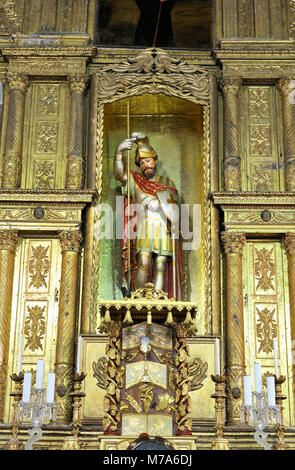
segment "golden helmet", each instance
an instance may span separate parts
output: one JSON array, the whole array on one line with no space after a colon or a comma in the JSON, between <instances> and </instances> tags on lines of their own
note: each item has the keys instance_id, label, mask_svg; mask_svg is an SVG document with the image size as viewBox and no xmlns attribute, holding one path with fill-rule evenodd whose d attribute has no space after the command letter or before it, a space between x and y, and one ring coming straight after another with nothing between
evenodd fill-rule
<instances>
[{"instance_id":1,"label":"golden helmet","mask_svg":"<svg viewBox=\"0 0 295 470\"><path fill-rule=\"evenodd\" d=\"M156 158L157 154L150 144L149 145L149 140L147 136L142 133L133 133L132 136L132 140L137 144L137 148L135 154L135 163L138 167L140 158Z\"/></svg>"}]
</instances>

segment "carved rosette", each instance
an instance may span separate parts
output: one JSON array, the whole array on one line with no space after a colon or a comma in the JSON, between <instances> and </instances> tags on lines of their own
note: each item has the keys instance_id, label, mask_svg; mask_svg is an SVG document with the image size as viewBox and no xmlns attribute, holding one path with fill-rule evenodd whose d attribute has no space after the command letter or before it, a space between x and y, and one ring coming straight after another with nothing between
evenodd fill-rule
<instances>
[{"instance_id":1,"label":"carved rosette","mask_svg":"<svg viewBox=\"0 0 295 470\"><path fill-rule=\"evenodd\" d=\"M0 270L1 274L0 293L1 302L0 303L0 419L2 419L3 415L5 400L8 354L10 330L11 312L11 304L14 266L15 252L18 239L18 231L1 230L0 233Z\"/></svg>"},{"instance_id":2,"label":"carved rosette","mask_svg":"<svg viewBox=\"0 0 295 470\"><path fill-rule=\"evenodd\" d=\"M79 265L79 257L80 245L82 241L82 234L78 231L64 231L59 234L59 238L61 246L62 256L61 278L58 322L56 352L56 372L58 377L57 390L58 421L70 422L72 412L70 391L71 393L73 383L72 379L74 367L74 358L75 330L77 318L77 300Z\"/></svg>"},{"instance_id":3,"label":"carved rosette","mask_svg":"<svg viewBox=\"0 0 295 470\"><path fill-rule=\"evenodd\" d=\"M120 409L120 391L123 385L122 376L120 369L120 364L121 360L120 358L121 342L120 338L122 322L111 321L104 325L109 336L109 343L106 347L106 357L105 380L105 387L106 393L104 399L104 411L103 424L104 434L107 435L111 434L118 435L119 433L119 429L121 416Z\"/></svg>"},{"instance_id":4,"label":"carved rosette","mask_svg":"<svg viewBox=\"0 0 295 470\"><path fill-rule=\"evenodd\" d=\"M9 104L6 135L4 156L3 157L3 188L16 188L20 186L21 176L21 158L23 134L24 113L25 101L25 96L29 81L28 77L22 74L14 73L7 73L6 77L8 86L10 92L9 97Z\"/></svg>"},{"instance_id":5,"label":"carved rosette","mask_svg":"<svg viewBox=\"0 0 295 470\"><path fill-rule=\"evenodd\" d=\"M240 148L239 120L240 118L240 90L242 83L241 78L230 78L224 77L221 82L224 101L224 154L223 169L224 187L226 191L237 191L241 190L241 171Z\"/></svg>"},{"instance_id":6,"label":"carved rosette","mask_svg":"<svg viewBox=\"0 0 295 470\"><path fill-rule=\"evenodd\" d=\"M285 162L285 175L286 187L287 191L295 191L295 136L293 127L295 119L295 106L291 99L292 85L294 83L294 79L290 78L283 78L278 81L278 88L280 92L282 98L283 112L283 124L284 140Z\"/></svg>"},{"instance_id":7,"label":"carved rosette","mask_svg":"<svg viewBox=\"0 0 295 470\"><path fill-rule=\"evenodd\" d=\"M79 189L82 187L83 165L84 160L83 153L83 113L84 93L88 77L82 74L74 74L68 76L68 83L71 95L70 110L70 121L68 147L69 151L67 159L67 164L66 187L69 189Z\"/></svg>"},{"instance_id":8,"label":"carved rosette","mask_svg":"<svg viewBox=\"0 0 295 470\"><path fill-rule=\"evenodd\" d=\"M190 369L188 360L189 356L189 347L186 342L187 335L191 329L190 325L183 323L174 323L173 326L176 334L175 337L175 350L176 354L174 363L176 368L175 379L176 386L175 403L176 407L175 414L175 421L177 428L177 435L192 435L192 421L190 417L191 407L191 399L189 394L190 390Z\"/></svg>"},{"instance_id":9,"label":"carved rosette","mask_svg":"<svg viewBox=\"0 0 295 470\"><path fill-rule=\"evenodd\" d=\"M227 384L228 389L227 392L228 398L227 402L228 412L228 422L231 424L240 424L240 412L243 399L243 375L245 375L244 327L243 308L242 260L242 253L246 240L245 234L239 233L223 232L221 236L225 257L225 315L226 321L225 325L226 331L226 340L227 350L226 354Z\"/></svg>"}]
</instances>

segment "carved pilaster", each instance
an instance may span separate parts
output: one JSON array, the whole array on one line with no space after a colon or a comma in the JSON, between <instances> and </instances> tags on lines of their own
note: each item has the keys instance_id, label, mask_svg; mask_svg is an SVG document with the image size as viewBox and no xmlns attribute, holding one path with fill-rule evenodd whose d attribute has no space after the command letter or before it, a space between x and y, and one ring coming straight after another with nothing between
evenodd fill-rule
<instances>
[{"instance_id":1,"label":"carved pilaster","mask_svg":"<svg viewBox=\"0 0 295 470\"><path fill-rule=\"evenodd\" d=\"M15 231L6 230L8 231L0 231L0 271L1 275L0 290L0 372L0 418L2 421L5 402L8 354L10 332L11 310L11 303L13 279L15 252L18 237L18 233Z\"/></svg>"},{"instance_id":2,"label":"carved pilaster","mask_svg":"<svg viewBox=\"0 0 295 470\"><path fill-rule=\"evenodd\" d=\"M295 191L295 135L294 131L295 113L295 105L290 98L291 96L292 87L290 87L292 80L291 78L283 78L278 81L278 88L281 94L282 99L283 111L283 123L284 141L285 163L285 173L286 191Z\"/></svg>"},{"instance_id":3,"label":"carved pilaster","mask_svg":"<svg viewBox=\"0 0 295 470\"><path fill-rule=\"evenodd\" d=\"M56 367L57 384L56 389L57 395L56 399L57 403L57 421L68 422L71 420L71 398L70 394L73 384L74 360L75 329L77 317L77 304L78 298L77 293L78 289L79 253L82 240L82 234L78 231L67 231L59 233L59 238L61 246L62 256L61 278L59 308L56 350Z\"/></svg>"},{"instance_id":4,"label":"carved pilaster","mask_svg":"<svg viewBox=\"0 0 295 470\"><path fill-rule=\"evenodd\" d=\"M190 383L189 378L190 374L188 361L189 353L189 347L187 344L186 339L188 334L191 330L191 325L188 323L182 322L180 323L173 323L173 327L175 331L175 353L176 351L175 360L176 372L175 376L176 384L176 395L175 400L176 406L175 417L175 421L177 428L177 435L192 435L192 421L190 416L191 408L191 399L189 394L190 390Z\"/></svg>"},{"instance_id":5,"label":"carved pilaster","mask_svg":"<svg viewBox=\"0 0 295 470\"><path fill-rule=\"evenodd\" d=\"M224 100L224 154L223 167L224 189L227 191L241 191L241 170L240 147L240 128L239 124L240 114L240 90L242 82L241 78L224 78L221 82Z\"/></svg>"},{"instance_id":6,"label":"carved pilaster","mask_svg":"<svg viewBox=\"0 0 295 470\"><path fill-rule=\"evenodd\" d=\"M283 242L283 246L287 253L288 267L289 295L290 315L291 333L292 356L293 358L295 343L295 233L286 233ZM293 398L295 401L295 365L293 360L292 368L293 386Z\"/></svg>"},{"instance_id":7,"label":"carved pilaster","mask_svg":"<svg viewBox=\"0 0 295 470\"><path fill-rule=\"evenodd\" d=\"M79 189L82 187L83 165L84 161L83 152L83 113L84 91L88 78L86 75L78 74L68 76L68 84L71 92L70 111L69 137L68 144L69 154L68 152L67 161L66 188L71 189Z\"/></svg>"},{"instance_id":8,"label":"carved pilaster","mask_svg":"<svg viewBox=\"0 0 295 470\"><path fill-rule=\"evenodd\" d=\"M20 186L21 178L21 158L23 134L24 112L26 91L29 83L28 77L24 75L16 73L7 73L7 81L10 94L9 95L9 104L5 142L5 150L3 160L3 188L16 188Z\"/></svg>"},{"instance_id":9,"label":"carved pilaster","mask_svg":"<svg viewBox=\"0 0 295 470\"><path fill-rule=\"evenodd\" d=\"M103 424L104 434L108 435L110 434L117 435L121 432L119 430L121 418L120 409L120 390L122 387L120 369L120 364L121 342L120 338L122 323L119 321L110 321L105 323L105 330L109 336L109 343L106 347L106 361L107 359L105 384L106 392L104 399L104 411Z\"/></svg>"},{"instance_id":10,"label":"carved pilaster","mask_svg":"<svg viewBox=\"0 0 295 470\"><path fill-rule=\"evenodd\" d=\"M225 257L225 314L226 342L227 347L226 356L226 361L228 396L227 404L228 420L228 424L240 424L240 411L243 400L243 375L245 375L244 327L243 310L242 260L242 253L246 238L243 233L237 233L223 232L221 236Z\"/></svg>"}]
</instances>

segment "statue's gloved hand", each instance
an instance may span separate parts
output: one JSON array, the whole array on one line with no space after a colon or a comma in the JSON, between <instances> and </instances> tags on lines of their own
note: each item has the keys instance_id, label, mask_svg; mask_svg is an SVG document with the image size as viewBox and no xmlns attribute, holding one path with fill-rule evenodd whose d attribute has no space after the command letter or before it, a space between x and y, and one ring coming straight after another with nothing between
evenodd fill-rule
<instances>
[{"instance_id":1,"label":"statue's gloved hand","mask_svg":"<svg viewBox=\"0 0 295 470\"><path fill-rule=\"evenodd\" d=\"M147 135L141 132L133 132L131 136L131 140L135 142L139 141L137 140L140 139L144 139L146 136Z\"/></svg>"},{"instance_id":2,"label":"statue's gloved hand","mask_svg":"<svg viewBox=\"0 0 295 470\"><path fill-rule=\"evenodd\" d=\"M152 200L148 202L147 206L149 211L153 212L157 212L159 208L159 201L156 199L152 199Z\"/></svg>"},{"instance_id":3,"label":"statue's gloved hand","mask_svg":"<svg viewBox=\"0 0 295 470\"><path fill-rule=\"evenodd\" d=\"M130 150L133 144L133 140L131 139L126 139L120 143L117 148L117 152L121 152L125 150Z\"/></svg>"}]
</instances>

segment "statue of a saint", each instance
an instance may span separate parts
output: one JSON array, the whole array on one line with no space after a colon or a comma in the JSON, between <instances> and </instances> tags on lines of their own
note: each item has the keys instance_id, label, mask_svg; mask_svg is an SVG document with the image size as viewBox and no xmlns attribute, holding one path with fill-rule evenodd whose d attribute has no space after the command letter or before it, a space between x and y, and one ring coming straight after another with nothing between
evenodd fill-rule
<instances>
[{"instance_id":1,"label":"statue of a saint","mask_svg":"<svg viewBox=\"0 0 295 470\"><path fill-rule=\"evenodd\" d=\"M153 282L154 288L168 293L168 297L180 300L182 296L182 257L180 240L178 236L179 208L179 202L178 193L173 182L169 179L157 174L157 154L150 144L147 136L141 133L133 133L130 139L126 139L118 145L114 160L114 176L122 185L123 195L127 197L128 191L131 204L135 203L137 208L136 221L136 237L132 241L132 247L128 255L127 251L128 235L124 229L123 245L124 273L127 274L127 256L133 258L129 261L133 274L131 287L138 289L143 288L147 282ZM137 144L135 156L135 163L140 169L141 173L130 171L128 179L126 164L123 158L123 152L131 149L133 143ZM128 223L128 216L132 216L130 210L127 216L125 211L125 228Z\"/></svg>"}]
</instances>

